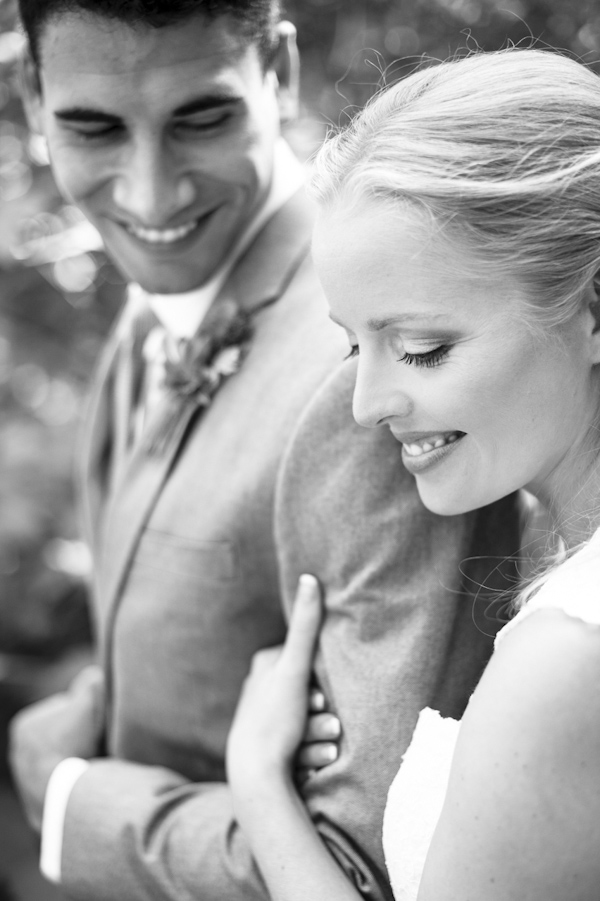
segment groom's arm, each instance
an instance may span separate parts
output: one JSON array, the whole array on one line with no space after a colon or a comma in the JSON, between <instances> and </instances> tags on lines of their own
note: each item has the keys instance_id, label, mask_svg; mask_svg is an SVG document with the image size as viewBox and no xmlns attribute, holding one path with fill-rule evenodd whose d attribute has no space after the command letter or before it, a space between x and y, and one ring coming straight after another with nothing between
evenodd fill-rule
<instances>
[{"instance_id":1,"label":"groom's arm","mask_svg":"<svg viewBox=\"0 0 600 901\"><path fill-rule=\"evenodd\" d=\"M401 449L387 428L361 429L353 423L350 412L355 366L349 362L332 378L306 412L283 466L278 502L278 541L286 602L291 604L299 575L306 570L318 576L325 590L326 614L317 661L317 675L331 709L341 718L343 730L338 761L314 774L303 789L311 816L331 852L367 899L392 898L383 859L381 834L386 795L411 737L418 713L424 706L434 706L445 714L459 717L491 651L491 638L499 623L490 619L490 594L479 586L502 558L518 548L517 518L513 498L471 516L435 517L421 505L413 479L401 463ZM487 584L494 591L513 588L499 567Z\"/></svg>"},{"instance_id":2,"label":"groom's arm","mask_svg":"<svg viewBox=\"0 0 600 901\"><path fill-rule=\"evenodd\" d=\"M380 840L383 800L420 705L438 697L448 670L449 649L462 635L456 623L457 602L447 585L456 583L456 562L470 542L472 519L441 520L423 511L388 433L359 431L350 418L353 366L348 366L320 394L305 415L285 465L280 485L278 540L286 591L291 597L298 573L310 569L328 585L328 617L324 630L319 671L324 689L345 724L340 761L307 783L307 799L315 824L327 845L367 899L382 901L391 897L383 867ZM267 901L268 895L240 830L233 818L229 788L223 783L193 784L170 770L114 760L94 760L75 785L67 805L62 850L62 878L67 896L84 901L208 901ZM475 631L473 658L479 670L483 656ZM467 677L458 666L453 679L463 690Z\"/></svg>"}]
</instances>

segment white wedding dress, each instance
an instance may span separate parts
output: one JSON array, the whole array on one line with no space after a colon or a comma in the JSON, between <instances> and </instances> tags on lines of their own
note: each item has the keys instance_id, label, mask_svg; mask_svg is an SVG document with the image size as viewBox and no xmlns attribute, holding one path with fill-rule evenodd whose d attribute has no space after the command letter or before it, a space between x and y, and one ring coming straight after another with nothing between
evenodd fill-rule
<instances>
[{"instance_id":1,"label":"white wedding dress","mask_svg":"<svg viewBox=\"0 0 600 901\"><path fill-rule=\"evenodd\" d=\"M443 804L454 750L460 726L459 721L441 717L437 711L426 708L420 714L410 746L404 755L401 767L390 788L383 822L383 844L388 872L396 901L416 901L426 856ZM600 529L587 545L554 570L539 591L497 635L496 644L525 619L541 608L559 608L569 615L595 625L600 625Z\"/></svg>"}]
</instances>

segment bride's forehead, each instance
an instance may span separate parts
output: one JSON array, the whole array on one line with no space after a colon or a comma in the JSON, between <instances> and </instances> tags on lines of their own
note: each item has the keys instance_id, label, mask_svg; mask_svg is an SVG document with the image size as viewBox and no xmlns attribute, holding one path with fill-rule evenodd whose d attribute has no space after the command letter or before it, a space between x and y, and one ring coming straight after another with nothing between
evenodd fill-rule
<instances>
[{"instance_id":1,"label":"bride's forehead","mask_svg":"<svg viewBox=\"0 0 600 901\"><path fill-rule=\"evenodd\" d=\"M315 241L315 264L334 318L351 330L414 332L425 329L454 329L477 332L504 324L505 328L526 317L527 294L517 279L486 265L467 249L430 236L424 238L407 223L402 227L387 228L385 220L378 220L376 228L364 218L356 217L351 220L322 219ZM379 328L373 325L390 324Z\"/></svg>"},{"instance_id":2,"label":"bride's forehead","mask_svg":"<svg viewBox=\"0 0 600 901\"><path fill-rule=\"evenodd\" d=\"M424 284L424 290L432 290L438 280L448 281L449 277L470 280L485 275L485 270L460 243L449 239L430 219L406 207L397 210L375 200L359 206L346 207L333 205L321 211L318 217L313 239L313 256L319 272L324 278L341 276L381 284L397 281L405 285Z\"/></svg>"}]
</instances>

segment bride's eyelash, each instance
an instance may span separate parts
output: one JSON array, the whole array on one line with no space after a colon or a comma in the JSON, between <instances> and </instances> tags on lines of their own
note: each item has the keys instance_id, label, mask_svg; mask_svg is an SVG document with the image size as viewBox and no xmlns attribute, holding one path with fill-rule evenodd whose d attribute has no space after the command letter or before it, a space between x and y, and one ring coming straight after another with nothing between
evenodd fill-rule
<instances>
[{"instance_id":1,"label":"bride's eyelash","mask_svg":"<svg viewBox=\"0 0 600 901\"><path fill-rule=\"evenodd\" d=\"M438 365L448 354L451 348L451 345L442 345L432 350L421 354L405 352L397 361L402 362L408 365L414 365L420 367L426 367L430 368Z\"/></svg>"},{"instance_id":2,"label":"bride's eyelash","mask_svg":"<svg viewBox=\"0 0 600 901\"><path fill-rule=\"evenodd\" d=\"M421 354L405 352L397 361L402 362L408 365L414 365L420 367L431 368L438 365L448 354L451 348L451 345L442 345L432 350ZM349 352L343 359L346 360L353 358L359 355L359 345L352 345Z\"/></svg>"}]
</instances>

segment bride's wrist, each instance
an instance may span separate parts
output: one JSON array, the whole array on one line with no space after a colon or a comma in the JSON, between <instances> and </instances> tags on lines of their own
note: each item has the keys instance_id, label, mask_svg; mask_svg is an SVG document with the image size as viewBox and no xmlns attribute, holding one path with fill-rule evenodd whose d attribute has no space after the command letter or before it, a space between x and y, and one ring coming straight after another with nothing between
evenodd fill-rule
<instances>
[{"instance_id":1,"label":"bride's wrist","mask_svg":"<svg viewBox=\"0 0 600 901\"><path fill-rule=\"evenodd\" d=\"M260 752L252 748L245 751L243 755L239 753L228 759L228 778L230 783L234 782L243 785L252 785L259 789L263 788L265 792L271 787L277 786L284 787L293 784L293 762L287 759L277 752L269 753L268 749L261 748Z\"/></svg>"},{"instance_id":2,"label":"bride's wrist","mask_svg":"<svg viewBox=\"0 0 600 901\"><path fill-rule=\"evenodd\" d=\"M247 790L254 794L267 797L274 793L279 794L295 791L291 767L279 761L270 761L262 759L257 761L248 760L234 768L229 774L229 782L236 794L244 794Z\"/></svg>"},{"instance_id":3,"label":"bride's wrist","mask_svg":"<svg viewBox=\"0 0 600 901\"><path fill-rule=\"evenodd\" d=\"M269 772L266 768L262 767L258 770L246 770L230 780L230 787L232 792L234 811L239 822L244 826L256 822L298 799L299 795L293 780L291 774L275 768Z\"/></svg>"}]
</instances>

